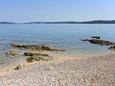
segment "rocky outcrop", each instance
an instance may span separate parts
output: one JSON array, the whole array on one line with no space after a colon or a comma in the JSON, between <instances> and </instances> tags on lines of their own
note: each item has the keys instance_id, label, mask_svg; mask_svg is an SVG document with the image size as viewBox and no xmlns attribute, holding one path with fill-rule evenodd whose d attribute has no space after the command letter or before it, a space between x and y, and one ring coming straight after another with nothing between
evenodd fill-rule
<instances>
[{"instance_id":1,"label":"rocky outcrop","mask_svg":"<svg viewBox=\"0 0 115 86\"><path fill-rule=\"evenodd\" d=\"M12 47L19 48L28 49L35 50L39 50L40 52L40 50L53 51L65 51L65 49L62 49L52 48L48 46L44 45L30 45L18 44L11 44Z\"/></svg>"},{"instance_id":2,"label":"rocky outcrop","mask_svg":"<svg viewBox=\"0 0 115 86\"><path fill-rule=\"evenodd\" d=\"M103 40L97 37L93 38L95 37L92 38L92 37L89 39L81 40L83 41L87 41L93 44L104 45L115 45L115 42L107 41L108 40Z\"/></svg>"},{"instance_id":3,"label":"rocky outcrop","mask_svg":"<svg viewBox=\"0 0 115 86\"><path fill-rule=\"evenodd\" d=\"M27 45L21 44L11 44L11 47L16 48L28 50L28 49L32 51L25 52L25 50L23 54L25 56L27 56L26 60L27 62L40 61L41 60L46 61L53 60L52 56L50 56L47 54L43 54L43 52L41 53L38 52L41 51L66 51L63 49L51 48L51 47L44 45L29 45L25 44Z\"/></svg>"},{"instance_id":4,"label":"rocky outcrop","mask_svg":"<svg viewBox=\"0 0 115 86\"><path fill-rule=\"evenodd\" d=\"M88 41L91 43L95 44L104 45L114 45L115 43L110 41L97 39L89 39Z\"/></svg>"},{"instance_id":5,"label":"rocky outcrop","mask_svg":"<svg viewBox=\"0 0 115 86\"><path fill-rule=\"evenodd\" d=\"M101 38L97 36L93 36L89 39L85 39L81 41L87 41L93 44L104 45L109 46L108 49L115 49L115 42L107 41L109 40L105 40L99 39Z\"/></svg>"}]
</instances>

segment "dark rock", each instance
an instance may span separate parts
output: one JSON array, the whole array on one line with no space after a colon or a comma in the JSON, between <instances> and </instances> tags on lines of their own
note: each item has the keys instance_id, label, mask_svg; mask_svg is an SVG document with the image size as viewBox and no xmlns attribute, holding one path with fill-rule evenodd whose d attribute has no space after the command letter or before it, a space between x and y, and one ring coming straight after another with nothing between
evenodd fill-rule
<instances>
[{"instance_id":1,"label":"dark rock","mask_svg":"<svg viewBox=\"0 0 115 86\"><path fill-rule=\"evenodd\" d=\"M101 40L99 36L99 38L97 37L91 37L93 38L82 40L83 41L87 41L93 44L104 45L115 45L115 42L113 42L105 40Z\"/></svg>"},{"instance_id":2,"label":"dark rock","mask_svg":"<svg viewBox=\"0 0 115 86\"><path fill-rule=\"evenodd\" d=\"M113 42L105 40L101 40L100 37L94 36L93 36L89 39L81 40L83 41L87 41L93 44L104 45L111 46L107 48L110 49L115 49L115 42Z\"/></svg>"},{"instance_id":3,"label":"dark rock","mask_svg":"<svg viewBox=\"0 0 115 86\"><path fill-rule=\"evenodd\" d=\"M91 43L95 44L104 45L114 45L115 43L110 41L103 40L97 39L89 39L88 41Z\"/></svg>"},{"instance_id":4,"label":"dark rock","mask_svg":"<svg viewBox=\"0 0 115 86\"><path fill-rule=\"evenodd\" d=\"M112 46L108 47L108 49L115 49L115 45L110 45Z\"/></svg>"},{"instance_id":5,"label":"dark rock","mask_svg":"<svg viewBox=\"0 0 115 86\"><path fill-rule=\"evenodd\" d=\"M98 39L100 39L100 36L91 36L91 38Z\"/></svg>"}]
</instances>

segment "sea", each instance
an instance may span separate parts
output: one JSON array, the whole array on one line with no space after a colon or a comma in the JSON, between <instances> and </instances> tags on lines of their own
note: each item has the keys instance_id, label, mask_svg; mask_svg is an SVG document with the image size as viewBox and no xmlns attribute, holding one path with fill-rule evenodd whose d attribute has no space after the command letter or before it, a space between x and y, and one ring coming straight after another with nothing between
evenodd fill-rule
<instances>
[{"instance_id":1,"label":"sea","mask_svg":"<svg viewBox=\"0 0 115 86\"><path fill-rule=\"evenodd\" d=\"M111 50L109 50L108 51L107 46L98 45L89 43L90 42L84 42L80 40L83 39L89 38L92 36L99 36L103 39L113 41L115 41L115 25L113 24L0 24L0 62L1 64L5 62L11 61L15 61L11 59L13 58L9 58L5 56L5 52L11 49L12 49L10 45L11 43L26 44L42 44L47 45L53 47L65 49L65 51L63 52L55 52L55 54L58 54L70 56L85 56L106 54L107 52L111 52ZM112 52L114 52L113 50Z\"/></svg>"}]
</instances>

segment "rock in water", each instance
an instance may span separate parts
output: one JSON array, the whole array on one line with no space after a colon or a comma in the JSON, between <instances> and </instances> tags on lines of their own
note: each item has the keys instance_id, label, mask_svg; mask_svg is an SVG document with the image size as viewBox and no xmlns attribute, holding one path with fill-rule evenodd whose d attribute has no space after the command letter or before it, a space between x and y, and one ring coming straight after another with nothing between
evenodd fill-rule
<instances>
[{"instance_id":1,"label":"rock in water","mask_svg":"<svg viewBox=\"0 0 115 86\"><path fill-rule=\"evenodd\" d=\"M88 41L91 43L95 44L104 45L114 45L115 43L110 41L103 40L97 39L89 39Z\"/></svg>"},{"instance_id":2,"label":"rock in water","mask_svg":"<svg viewBox=\"0 0 115 86\"><path fill-rule=\"evenodd\" d=\"M107 45L111 46L107 48L110 49L115 49L115 42L108 41L106 40L101 40L100 37L94 36L93 36L89 39L85 39L81 41L87 41L93 44L104 45L106 45L109 46Z\"/></svg>"},{"instance_id":3,"label":"rock in water","mask_svg":"<svg viewBox=\"0 0 115 86\"><path fill-rule=\"evenodd\" d=\"M23 45L19 44L11 44L12 47L19 48L29 49L34 50L40 50L53 51L65 51L65 49L62 49L52 48L48 46L44 45L25 45L21 44Z\"/></svg>"},{"instance_id":4,"label":"rock in water","mask_svg":"<svg viewBox=\"0 0 115 86\"><path fill-rule=\"evenodd\" d=\"M11 51L6 52L6 56L17 56L18 55L17 51L13 50L9 50Z\"/></svg>"},{"instance_id":5,"label":"rock in water","mask_svg":"<svg viewBox=\"0 0 115 86\"><path fill-rule=\"evenodd\" d=\"M105 40L100 39L100 37L94 36L93 36L89 39L81 40L83 41L87 41L93 44L106 45L115 45L115 42L113 42Z\"/></svg>"},{"instance_id":6,"label":"rock in water","mask_svg":"<svg viewBox=\"0 0 115 86\"><path fill-rule=\"evenodd\" d=\"M91 38L98 39L100 39L100 36L91 36Z\"/></svg>"}]
</instances>

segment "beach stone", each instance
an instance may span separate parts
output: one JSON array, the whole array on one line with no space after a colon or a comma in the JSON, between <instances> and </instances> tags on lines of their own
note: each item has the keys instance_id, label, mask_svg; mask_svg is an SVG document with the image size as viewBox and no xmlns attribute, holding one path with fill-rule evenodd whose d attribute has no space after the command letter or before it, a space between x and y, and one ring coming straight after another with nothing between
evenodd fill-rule
<instances>
[{"instance_id":1,"label":"beach stone","mask_svg":"<svg viewBox=\"0 0 115 86\"><path fill-rule=\"evenodd\" d=\"M40 63L34 64L28 67L21 70L9 72L0 76L0 86L115 86L115 54L111 55L108 55L96 57L92 57L87 59L80 59L64 61L60 62L60 61L45 63Z\"/></svg>"},{"instance_id":2,"label":"beach stone","mask_svg":"<svg viewBox=\"0 0 115 86\"><path fill-rule=\"evenodd\" d=\"M19 64L13 69L16 70L22 69L21 65Z\"/></svg>"}]
</instances>

